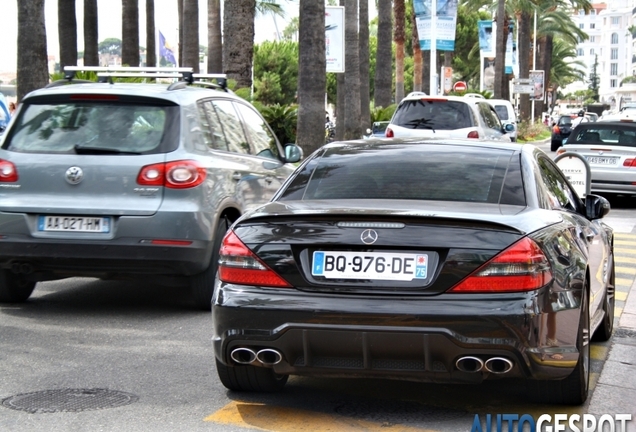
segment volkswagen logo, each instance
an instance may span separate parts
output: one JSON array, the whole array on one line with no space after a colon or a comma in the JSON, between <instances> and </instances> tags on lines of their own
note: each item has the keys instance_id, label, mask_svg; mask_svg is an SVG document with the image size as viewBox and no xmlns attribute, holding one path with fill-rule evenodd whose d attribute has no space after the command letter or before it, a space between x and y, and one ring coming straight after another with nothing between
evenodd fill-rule
<instances>
[{"instance_id":1,"label":"volkswagen logo","mask_svg":"<svg viewBox=\"0 0 636 432\"><path fill-rule=\"evenodd\" d=\"M81 182L84 176L83 171L80 167L74 166L67 169L65 174L66 178L66 181L71 184L77 184Z\"/></svg>"},{"instance_id":2,"label":"volkswagen logo","mask_svg":"<svg viewBox=\"0 0 636 432\"><path fill-rule=\"evenodd\" d=\"M376 231L372 229L367 229L362 232L361 237L362 242L368 245L372 244L376 242L378 238L378 235Z\"/></svg>"}]
</instances>

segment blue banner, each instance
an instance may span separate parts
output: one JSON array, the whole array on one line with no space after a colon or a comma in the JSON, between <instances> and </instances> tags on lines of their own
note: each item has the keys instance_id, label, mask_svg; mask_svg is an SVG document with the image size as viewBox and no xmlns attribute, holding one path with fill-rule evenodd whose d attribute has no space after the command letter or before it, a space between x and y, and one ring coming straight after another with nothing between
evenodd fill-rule
<instances>
[{"instance_id":1,"label":"blue banner","mask_svg":"<svg viewBox=\"0 0 636 432\"><path fill-rule=\"evenodd\" d=\"M457 10L457 0L437 0L435 20L436 26L433 34L431 30L431 25L432 19L431 14L432 4L431 0L414 0L414 8L416 15L416 20L420 42L420 46L422 50L431 50L431 38L434 37L436 42L435 46L437 50L446 51L454 51Z\"/></svg>"}]
</instances>

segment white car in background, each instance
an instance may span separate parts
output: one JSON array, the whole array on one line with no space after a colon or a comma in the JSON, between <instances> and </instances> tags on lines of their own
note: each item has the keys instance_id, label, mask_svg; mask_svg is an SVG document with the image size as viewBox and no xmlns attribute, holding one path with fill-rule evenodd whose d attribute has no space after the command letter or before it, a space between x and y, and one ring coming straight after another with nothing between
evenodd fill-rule
<instances>
[{"instance_id":1,"label":"white car in background","mask_svg":"<svg viewBox=\"0 0 636 432\"><path fill-rule=\"evenodd\" d=\"M504 125L509 124L514 125L514 130L508 133L512 142L517 141L518 130L517 123L517 117L513 106L511 102L507 100L503 99L486 99L486 103L487 102L494 107L497 114L501 121Z\"/></svg>"}]
</instances>

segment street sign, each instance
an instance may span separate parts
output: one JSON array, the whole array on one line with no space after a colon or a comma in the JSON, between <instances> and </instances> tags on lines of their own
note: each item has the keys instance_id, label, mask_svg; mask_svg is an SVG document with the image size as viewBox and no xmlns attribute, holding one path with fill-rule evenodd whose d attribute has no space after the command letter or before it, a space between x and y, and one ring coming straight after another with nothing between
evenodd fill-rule
<instances>
[{"instance_id":1,"label":"street sign","mask_svg":"<svg viewBox=\"0 0 636 432\"><path fill-rule=\"evenodd\" d=\"M466 82L462 81L457 81L459 82L455 82L453 86L453 90L457 92L465 91L467 90L467 86Z\"/></svg>"}]
</instances>

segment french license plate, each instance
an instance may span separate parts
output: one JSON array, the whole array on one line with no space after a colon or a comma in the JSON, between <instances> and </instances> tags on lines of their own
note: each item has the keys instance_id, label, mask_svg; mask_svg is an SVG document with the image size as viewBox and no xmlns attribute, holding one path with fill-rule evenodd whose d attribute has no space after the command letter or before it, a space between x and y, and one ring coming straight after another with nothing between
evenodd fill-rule
<instances>
[{"instance_id":1,"label":"french license plate","mask_svg":"<svg viewBox=\"0 0 636 432\"><path fill-rule=\"evenodd\" d=\"M104 233L110 233L111 217L93 217L71 216L48 216L40 215L38 221L38 230L48 232L81 232Z\"/></svg>"},{"instance_id":2,"label":"french license plate","mask_svg":"<svg viewBox=\"0 0 636 432\"><path fill-rule=\"evenodd\" d=\"M616 165L618 161L618 158L614 157L587 157L588 163L593 164Z\"/></svg>"},{"instance_id":3,"label":"french license plate","mask_svg":"<svg viewBox=\"0 0 636 432\"><path fill-rule=\"evenodd\" d=\"M396 253L366 252L326 251L315 251L313 254L312 275L333 279L360 279L409 281L415 279L427 279L428 255L424 254Z\"/></svg>"}]
</instances>

